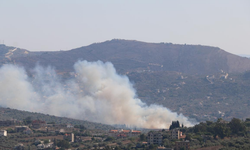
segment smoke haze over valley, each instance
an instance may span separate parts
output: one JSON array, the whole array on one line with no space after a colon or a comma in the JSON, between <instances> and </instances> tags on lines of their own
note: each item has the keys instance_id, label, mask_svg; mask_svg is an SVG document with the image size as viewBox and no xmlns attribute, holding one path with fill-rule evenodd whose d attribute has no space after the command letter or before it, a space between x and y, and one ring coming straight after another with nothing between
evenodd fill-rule
<instances>
[{"instance_id":1,"label":"smoke haze over valley","mask_svg":"<svg viewBox=\"0 0 250 150\"><path fill-rule=\"evenodd\" d=\"M4 107L8 107L23 110L46 113L48 114L73 118L108 124L125 124L138 127L147 128L168 128L172 120L178 120L186 126L190 126L193 124L184 116L171 111L165 107L153 104L148 106L139 99L137 97L136 92L129 80L128 77L122 75L118 75L112 63L108 62L104 63L100 61L95 62L79 61L73 65L75 71L71 73L72 78L64 81L59 78L53 68L51 67L44 68L40 66L35 67L32 71L32 77L29 78L24 68L14 65L6 64L1 67L0 72L0 105Z\"/></svg>"}]
</instances>

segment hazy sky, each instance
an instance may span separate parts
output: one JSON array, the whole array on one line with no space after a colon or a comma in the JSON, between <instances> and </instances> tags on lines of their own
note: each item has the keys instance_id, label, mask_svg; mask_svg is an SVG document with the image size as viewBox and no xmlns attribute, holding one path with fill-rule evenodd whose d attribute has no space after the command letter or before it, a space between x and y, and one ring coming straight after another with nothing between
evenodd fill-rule
<instances>
[{"instance_id":1,"label":"hazy sky","mask_svg":"<svg viewBox=\"0 0 250 150\"><path fill-rule=\"evenodd\" d=\"M33 51L68 50L74 48L88 45L95 42L101 42L115 38L120 39L138 40L148 42L168 42L182 44L195 44L215 46L235 54L250 54L250 0L159 0L64 0L0 0L0 43L4 43L9 46L15 46Z\"/></svg>"}]
</instances>

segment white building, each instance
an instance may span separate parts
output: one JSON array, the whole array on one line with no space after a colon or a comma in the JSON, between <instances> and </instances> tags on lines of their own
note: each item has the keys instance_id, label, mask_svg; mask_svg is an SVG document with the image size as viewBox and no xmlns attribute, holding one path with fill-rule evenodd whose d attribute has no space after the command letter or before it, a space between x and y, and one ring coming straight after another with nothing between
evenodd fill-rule
<instances>
[{"instance_id":1,"label":"white building","mask_svg":"<svg viewBox=\"0 0 250 150\"><path fill-rule=\"evenodd\" d=\"M74 143L74 133L71 133L71 142Z\"/></svg>"},{"instance_id":2,"label":"white building","mask_svg":"<svg viewBox=\"0 0 250 150\"><path fill-rule=\"evenodd\" d=\"M5 130L0 130L0 136L7 136L7 131Z\"/></svg>"},{"instance_id":3,"label":"white building","mask_svg":"<svg viewBox=\"0 0 250 150\"><path fill-rule=\"evenodd\" d=\"M65 127L70 128L74 128L74 126L70 124L66 124L68 125Z\"/></svg>"},{"instance_id":4,"label":"white building","mask_svg":"<svg viewBox=\"0 0 250 150\"><path fill-rule=\"evenodd\" d=\"M54 143L52 142L45 144L41 143L43 144L38 144L37 147L37 149L43 149L52 148L54 145Z\"/></svg>"}]
</instances>

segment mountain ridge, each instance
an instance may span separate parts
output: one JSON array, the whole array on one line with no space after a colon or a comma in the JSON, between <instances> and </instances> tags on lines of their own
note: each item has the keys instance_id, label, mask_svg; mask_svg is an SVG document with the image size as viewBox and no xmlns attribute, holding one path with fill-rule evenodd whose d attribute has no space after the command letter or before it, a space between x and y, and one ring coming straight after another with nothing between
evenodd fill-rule
<instances>
[{"instance_id":1,"label":"mountain ridge","mask_svg":"<svg viewBox=\"0 0 250 150\"><path fill-rule=\"evenodd\" d=\"M159 71L175 71L190 74L211 74L220 72L222 70L229 73L241 73L250 70L250 59L241 57L227 52L217 47L194 45L184 45L168 43L149 43L130 40L112 40L98 43L97 43L65 51L39 52L25 51L29 53L25 55L18 55L12 56L16 63L25 66L34 67L37 62L41 65L47 66L50 65L55 67L60 72L66 72L73 71L73 64L78 60L96 61L99 60L105 62L109 61L113 63L117 70L121 73L146 70Z\"/></svg>"},{"instance_id":2,"label":"mountain ridge","mask_svg":"<svg viewBox=\"0 0 250 150\"><path fill-rule=\"evenodd\" d=\"M138 97L144 102L148 104L158 104L168 108L173 111L183 114L192 118L196 118L199 121L203 121L205 115L210 120L220 117L224 119L230 119L233 117L241 118L249 117L249 85L250 59L231 54L217 47L194 45L181 45L169 43L148 43L129 40L113 40L100 43L95 43L88 46L81 47L66 51L42 52L34 52L17 48L10 57L11 59L6 58L5 54L16 47L0 46L0 65L11 63L24 67L27 71L31 70L38 64L42 66L51 66L55 69L57 73L65 79L70 78L74 63L79 60L111 62L115 67L118 73L127 75L137 91Z\"/></svg>"}]
</instances>

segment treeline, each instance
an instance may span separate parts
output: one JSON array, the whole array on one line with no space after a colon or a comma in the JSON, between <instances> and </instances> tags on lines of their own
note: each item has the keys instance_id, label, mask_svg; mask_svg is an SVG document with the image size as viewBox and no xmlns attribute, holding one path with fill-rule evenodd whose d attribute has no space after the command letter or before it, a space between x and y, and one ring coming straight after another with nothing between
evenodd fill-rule
<instances>
[{"instance_id":1,"label":"treeline","mask_svg":"<svg viewBox=\"0 0 250 150\"><path fill-rule=\"evenodd\" d=\"M235 118L234 118L229 122L224 121L220 118L215 122L210 121L202 122L198 124L193 127L187 128L180 128L180 129L186 136L185 140L189 140L190 141L190 145L193 149L205 147L216 146L222 146L221 150L225 150L246 149L250 149L250 119L242 120Z\"/></svg>"},{"instance_id":2,"label":"treeline","mask_svg":"<svg viewBox=\"0 0 250 150\"><path fill-rule=\"evenodd\" d=\"M250 119L246 119L245 121L239 120L241 119L234 118L229 122L227 122L223 120L221 118L214 122L209 121L203 122L199 123L201 124L196 125L192 128L190 128L189 132L199 133L203 133L206 135L213 135L214 139L218 137L222 139L225 137L234 136L245 136L247 133L247 128L250 127Z\"/></svg>"}]
</instances>

